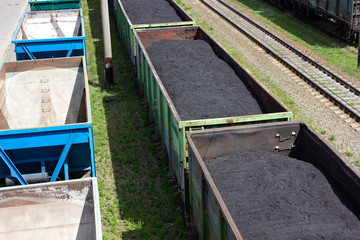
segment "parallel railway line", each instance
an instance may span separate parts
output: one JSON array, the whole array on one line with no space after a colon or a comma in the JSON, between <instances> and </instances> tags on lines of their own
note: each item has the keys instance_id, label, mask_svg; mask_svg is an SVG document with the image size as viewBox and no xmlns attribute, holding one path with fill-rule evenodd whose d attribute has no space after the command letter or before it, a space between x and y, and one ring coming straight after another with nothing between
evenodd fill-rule
<instances>
[{"instance_id":1,"label":"parallel railway line","mask_svg":"<svg viewBox=\"0 0 360 240\"><path fill-rule=\"evenodd\" d=\"M259 25L227 4L220 0L203 0L201 1L214 11L232 25L251 39L260 46L293 71L341 109L359 122L360 122L360 91L357 87L352 85L311 59Z\"/></svg>"}]
</instances>

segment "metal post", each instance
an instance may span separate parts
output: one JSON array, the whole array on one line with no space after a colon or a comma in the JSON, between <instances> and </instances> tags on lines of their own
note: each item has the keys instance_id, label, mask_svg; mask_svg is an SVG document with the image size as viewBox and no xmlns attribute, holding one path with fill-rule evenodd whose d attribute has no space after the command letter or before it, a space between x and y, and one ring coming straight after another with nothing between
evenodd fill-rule
<instances>
[{"instance_id":1,"label":"metal post","mask_svg":"<svg viewBox=\"0 0 360 240\"><path fill-rule=\"evenodd\" d=\"M106 78L108 86L110 86L114 85L113 72L112 60L111 41L110 29L109 18L108 4L108 0L100 0L101 2L101 8L102 28L103 37L104 51L104 63Z\"/></svg>"}]
</instances>

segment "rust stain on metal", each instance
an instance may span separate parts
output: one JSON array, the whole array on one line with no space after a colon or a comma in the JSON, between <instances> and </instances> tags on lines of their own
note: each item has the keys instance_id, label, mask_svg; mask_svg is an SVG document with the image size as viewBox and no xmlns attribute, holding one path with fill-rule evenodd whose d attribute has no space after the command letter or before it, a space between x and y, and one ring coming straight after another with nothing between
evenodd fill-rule
<instances>
[{"instance_id":1,"label":"rust stain on metal","mask_svg":"<svg viewBox=\"0 0 360 240\"><path fill-rule=\"evenodd\" d=\"M229 124L234 123L234 119L226 119L226 122Z\"/></svg>"},{"instance_id":2,"label":"rust stain on metal","mask_svg":"<svg viewBox=\"0 0 360 240\"><path fill-rule=\"evenodd\" d=\"M30 205L39 204L39 202L31 201L33 200L21 199L12 199L11 201L7 201L2 203L1 205L0 203L0 208L4 208L22 205Z\"/></svg>"}]
</instances>

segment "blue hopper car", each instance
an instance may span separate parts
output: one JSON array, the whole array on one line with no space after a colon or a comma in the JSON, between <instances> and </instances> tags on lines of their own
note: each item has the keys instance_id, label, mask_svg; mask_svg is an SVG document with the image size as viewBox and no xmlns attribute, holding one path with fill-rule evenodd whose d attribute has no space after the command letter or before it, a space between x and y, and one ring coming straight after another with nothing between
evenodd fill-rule
<instances>
[{"instance_id":1,"label":"blue hopper car","mask_svg":"<svg viewBox=\"0 0 360 240\"><path fill-rule=\"evenodd\" d=\"M95 168L91 112L89 98L88 81L84 57L74 57L72 58L44 59L32 61L24 61L4 63L1 69L0 94L1 101L0 112L0 178L4 178L11 185L18 183L25 184L29 182L55 181L59 179L79 178L75 175L91 172L91 177L95 177Z\"/></svg>"}]
</instances>

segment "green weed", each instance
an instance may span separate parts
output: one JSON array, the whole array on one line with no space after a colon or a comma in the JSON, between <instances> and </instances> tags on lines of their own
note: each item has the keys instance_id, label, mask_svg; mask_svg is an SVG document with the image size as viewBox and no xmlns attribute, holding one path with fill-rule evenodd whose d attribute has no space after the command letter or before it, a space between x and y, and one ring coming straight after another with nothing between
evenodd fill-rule
<instances>
[{"instance_id":1,"label":"green weed","mask_svg":"<svg viewBox=\"0 0 360 240\"><path fill-rule=\"evenodd\" d=\"M176 3L181 6L182 6L183 9L187 11L187 10L191 10L193 8L191 7L185 6L187 5L180 0L176 0Z\"/></svg>"},{"instance_id":2,"label":"green weed","mask_svg":"<svg viewBox=\"0 0 360 240\"><path fill-rule=\"evenodd\" d=\"M354 153L350 151L346 151L345 153L347 157L351 157L355 154Z\"/></svg>"}]
</instances>

